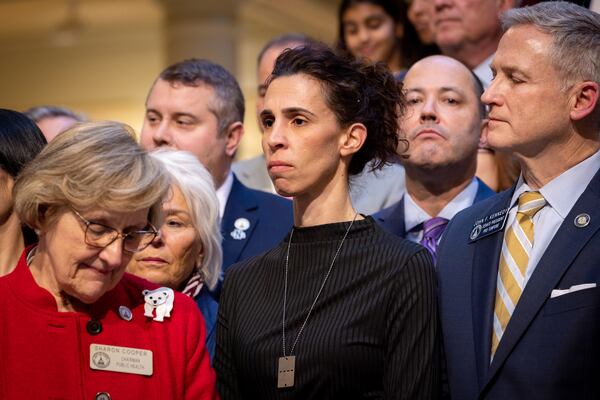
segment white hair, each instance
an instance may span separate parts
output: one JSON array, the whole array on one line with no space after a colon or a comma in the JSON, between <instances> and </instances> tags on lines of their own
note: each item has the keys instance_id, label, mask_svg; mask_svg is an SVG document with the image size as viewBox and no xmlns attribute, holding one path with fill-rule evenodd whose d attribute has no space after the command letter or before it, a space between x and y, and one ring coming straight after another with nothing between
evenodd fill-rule
<instances>
[{"instance_id":1,"label":"white hair","mask_svg":"<svg viewBox=\"0 0 600 400\"><path fill-rule=\"evenodd\" d=\"M152 157L161 162L170 176L171 184L177 186L180 190L190 211L192 222L198 234L198 238L201 242L203 251L201 256L196 262L196 268L203 273L206 285L212 290L216 285L220 276L222 264L222 251L221 244L222 238L220 230L219 204L212 177L205 167L190 153L183 151L176 151L169 149L159 149L149 153Z\"/></svg>"}]
</instances>

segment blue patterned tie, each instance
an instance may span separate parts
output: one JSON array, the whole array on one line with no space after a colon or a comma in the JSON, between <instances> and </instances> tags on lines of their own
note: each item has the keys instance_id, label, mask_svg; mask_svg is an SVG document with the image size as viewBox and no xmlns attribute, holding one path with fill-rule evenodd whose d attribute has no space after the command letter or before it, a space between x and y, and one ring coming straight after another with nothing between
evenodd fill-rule
<instances>
[{"instance_id":1,"label":"blue patterned tie","mask_svg":"<svg viewBox=\"0 0 600 400\"><path fill-rule=\"evenodd\" d=\"M435 265L436 260L436 256L437 244L449 221L447 219L440 217L434 217L422 223L423 229L423 236L420 242L421 245L428 249L432 256Z\"/></svg>"}]
</instances>

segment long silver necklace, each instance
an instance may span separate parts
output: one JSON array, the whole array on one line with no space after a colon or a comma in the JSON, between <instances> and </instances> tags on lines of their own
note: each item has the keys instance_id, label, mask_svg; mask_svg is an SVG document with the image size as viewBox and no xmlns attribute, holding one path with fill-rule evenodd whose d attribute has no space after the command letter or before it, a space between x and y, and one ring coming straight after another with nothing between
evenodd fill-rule
<instances>
[{"instance_id":1,"label":"long silver necklace","mask_svg":"<svg viewBox=\"0 0 600 400\"><path fill-rule=\"evenodd\" d=\"M355 215L344 235L330 264L329 268L315 297L302 324L291 348L288 356L286 356L286 336L285 332L286 318L287 292L288 281L289 255L294 229L292 228L287 248L285 263L284 295L283 304L282 327L282 344L283 356L278 358L278 379L277 388L288 388L294 386L295 374L295 357L293 353L297 343L308 321L322 291L329 277L337 257L351 228L359 214L355 212Z\"/></svg>"}]
</instances>

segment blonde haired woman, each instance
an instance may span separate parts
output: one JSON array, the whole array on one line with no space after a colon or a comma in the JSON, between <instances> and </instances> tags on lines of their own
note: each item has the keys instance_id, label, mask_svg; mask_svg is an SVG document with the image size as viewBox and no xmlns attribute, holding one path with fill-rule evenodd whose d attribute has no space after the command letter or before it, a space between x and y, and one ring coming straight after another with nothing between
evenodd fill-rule
<instances>
[{"instance_id":1,"label":"blonde haired woman","mask_svg":"<svg viewBox=\"0 0 600 400\"><path fill-rule=\"evenodd\" d=\"M204 326L196 305L185 296L124 273L132 255L150 245L157 234L149 219L153 207L162 199L168 188L168 178L160 164L148 156L137 144L132 129L119 123L88 123L79 125L55 138L21 173L14 186L15 209L20 219L39 233L39 244L25 249L14 271L0 280L0 355L0 398L12 399L41 398L98 399L142 398L151 399L215 399L214 376L204 344Z\"/></svg>"}]
</instances>

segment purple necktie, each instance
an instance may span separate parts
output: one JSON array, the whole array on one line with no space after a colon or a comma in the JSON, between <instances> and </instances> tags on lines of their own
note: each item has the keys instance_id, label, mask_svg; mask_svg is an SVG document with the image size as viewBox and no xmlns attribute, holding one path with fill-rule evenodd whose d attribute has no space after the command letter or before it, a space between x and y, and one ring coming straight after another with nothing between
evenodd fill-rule
<instances>
[{"instance_id":1,"label":"purple necktie","mask_svg":"<svg viewBox=\"0 0 600 400\"><path fill-rule=\"evenodd\" d=\"M447 219L439 217L434 217L422 223L423 229L423 236L420 242L421 245L428 249L432 256L434 264L435 266L436 258L436 254L437 246L439 239L444 231L449 221Z\"/></svg>"}]
</instances>

